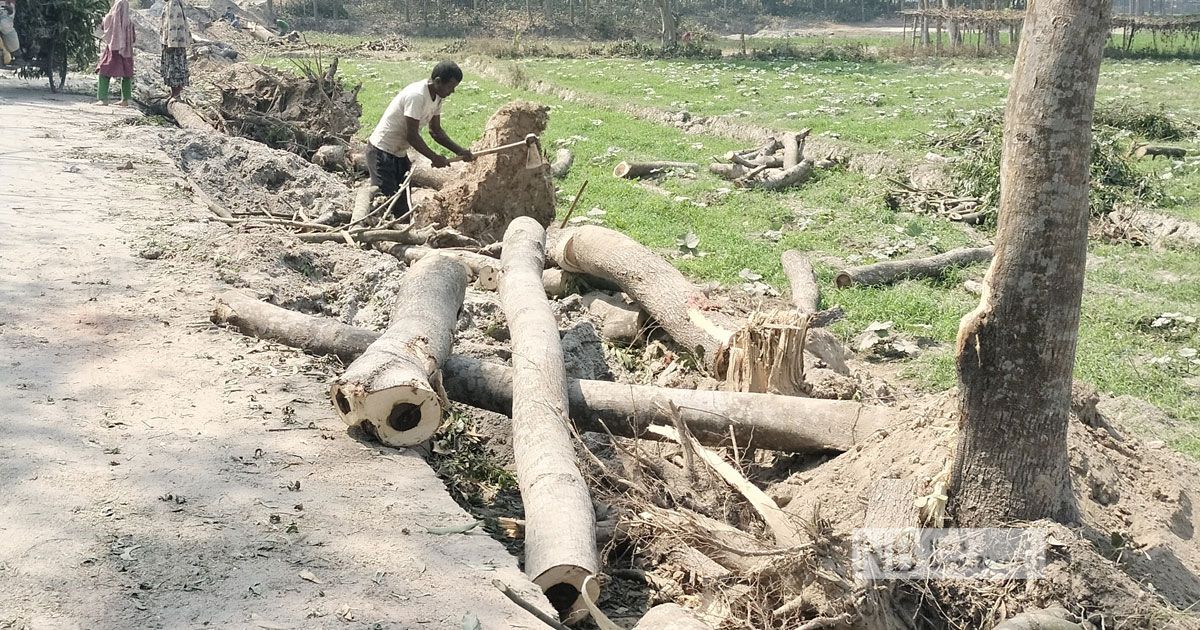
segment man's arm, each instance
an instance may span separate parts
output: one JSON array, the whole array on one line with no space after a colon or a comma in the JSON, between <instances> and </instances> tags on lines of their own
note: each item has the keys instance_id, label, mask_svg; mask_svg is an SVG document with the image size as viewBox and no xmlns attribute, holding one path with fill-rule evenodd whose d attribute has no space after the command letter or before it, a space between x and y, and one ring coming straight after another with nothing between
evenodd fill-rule
<instances>
[{"instance_id":1,"label":"man's arm","mask_svg":"<svg viewBox=\"0 0 1200 630\"><path fill-rule=\"evenodd\" d=\"M469 161L473 160L473 156L470 150L463 148L451 139L441 126L440 121L440 115L436 115L431 118L429 125L431 137L442 146L463 157L465 161Z\"/></svg>"},{"instance_id":2,"label":"man's arm","mask_svg":"<svg viewBox=\"0 0 1200 630\"><path fill-rule=\"evenodd\" d=\"M406 116L406 139L410 147L414 149L419 153L429 159L434 167L439 168L445 167L449 165L447 158L433 151L425 142L420 133L420 122L418 119Z\"/></svg>"}]
</instances>

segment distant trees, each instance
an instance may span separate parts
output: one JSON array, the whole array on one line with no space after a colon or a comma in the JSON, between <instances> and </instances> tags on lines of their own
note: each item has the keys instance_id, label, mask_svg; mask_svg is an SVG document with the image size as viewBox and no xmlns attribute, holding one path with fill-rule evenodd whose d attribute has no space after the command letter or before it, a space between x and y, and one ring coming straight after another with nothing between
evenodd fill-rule
<instances>
[{"instance_id":1,"label":"distant trees","mask_svg":"<svg viewBox=\"0 0 1200 630\"><path fill-rule=\"evenodd\" d=\"M97 26L109 8L108 0L17 0L14 25L20 37L25 65L19 73L24 77L47 77L52 91L60 91L69 68L82 70L97 62L99 55L99 45L94 33Z\"/></svg>"}]
</instances>

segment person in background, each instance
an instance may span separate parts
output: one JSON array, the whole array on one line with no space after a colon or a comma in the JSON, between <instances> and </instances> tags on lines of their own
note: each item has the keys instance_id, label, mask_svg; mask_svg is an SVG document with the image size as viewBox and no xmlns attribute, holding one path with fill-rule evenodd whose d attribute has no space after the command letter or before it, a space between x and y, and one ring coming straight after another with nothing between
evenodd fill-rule
<instances>
[{"instance_id":1,"label":"person in background","mask_svg":"<svg viewBox=\"0 0 1200 630\"><path fill-rule=\"evenodd\" d=\"M15 0L0 0L0 60L5 65L12 63L14 55L20 50L20 41L13 24L16 12Z\"/></svg>"},{"instance_id":2,"label":"person in background","mask_svg":"<svg viewBox=\"0 0 1200 630\"><path fill-rule=\"evenodd\" d=\"M188 24L182 0L168 0L163 13L161 27L161 36L162 54L160 70L164 82L171 90L170 100L176 100L180 98L183 88L189 84L190 75L188 68L187 52L193 41Z\"/></svg>"},{"instance_id":3,"label":"person in background","mask_svg":"<svg viewBox=\"0 0 1200 630\"><path fill-rule=\"evenodd\" d=\"M420 129L427 125L431 136L439 144L467 161L473 160L473 154L450 139L442 128L440 116L444 99L453 94L463 77L461 69L453 61L441 61L433 68L430 78L411 83L399 92L386 109L369 139L366 157L371 184L383 195L389 197L397 193L413 164L406 154L410 148L427 157L436 169L450 165L448 159L431 149L421 136ZM407 214L407 207L402 196L393 210L400 216Z\"/></svg>"},{"instance_id":4,"label":"person in background","mask_svg":"<svg viewBox=\"0 0 1200 630\"><path fill-rule=\"evenodd\" d=\"M136 34L130 15L129 0L115 0L110 10L104 17L102 22L104 49L97 70L99 74L97 105L108 105L110 80L118 77L121 81L121 99L117 105L129 106L131 99L134 56L133 50Z\"/></svg>"},{"instance_id":5,"label":"person in background","mask_svg":"<svg viewBox=\"0 0 1200 630\"><path fill-rule=\"evenodd\" d=\"M240 20L233 10L233 6L227 6L225 12L221 17L221 19L227 21L233 28L241 28Z\"/></svg>"}]
</instances>

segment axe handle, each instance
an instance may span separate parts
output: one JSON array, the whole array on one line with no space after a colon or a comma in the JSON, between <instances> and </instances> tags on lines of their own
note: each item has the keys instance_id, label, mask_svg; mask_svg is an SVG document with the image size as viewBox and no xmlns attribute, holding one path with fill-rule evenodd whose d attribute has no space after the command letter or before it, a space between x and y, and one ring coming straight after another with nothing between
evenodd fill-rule
<instances>
[{"instance_id":1,"label":"axe handle","mask_svg":"<svg viewBox=\"0 0 1200 630\"><path fill-rule=\"evenodd\" d=\"M476 157L495 153L523 146L527 146L527 142L523 140L516 142L478 151L472 153ZM455 156L447 160L451 163L464 160L461 156Z\"/></svg>"}]
</instances>

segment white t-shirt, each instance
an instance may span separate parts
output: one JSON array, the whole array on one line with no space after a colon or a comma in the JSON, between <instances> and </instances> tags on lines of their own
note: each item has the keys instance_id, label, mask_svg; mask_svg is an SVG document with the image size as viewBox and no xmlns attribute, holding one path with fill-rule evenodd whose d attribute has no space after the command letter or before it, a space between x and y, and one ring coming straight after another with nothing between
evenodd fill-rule
<instances>
[{"instance_id":1,"label":"white t-shirt","mask_svg":"<svg viewBox=\"0 0 1200 630\"><path fill-rule=\"evenodd\" d=\"M409 147L407 139L407 118L417 119L420 123L420 127L424 128L434 116L441 114L443 98L430 96L429 80L420 80L407 86L397 94L386 109L368 141L377 148L393 155L404 157Z\"/></svg>"}]
</instances>

